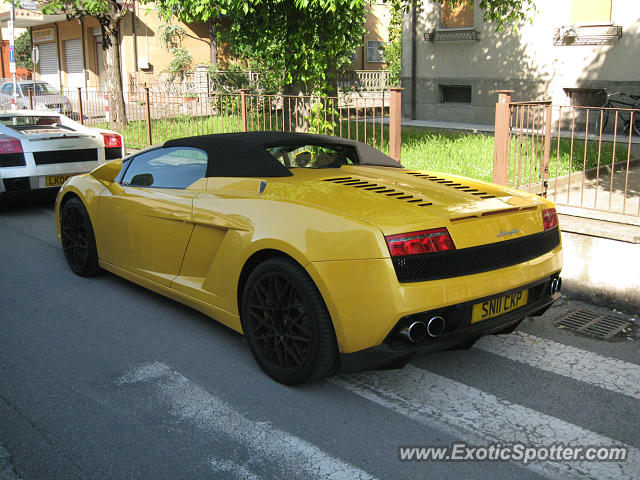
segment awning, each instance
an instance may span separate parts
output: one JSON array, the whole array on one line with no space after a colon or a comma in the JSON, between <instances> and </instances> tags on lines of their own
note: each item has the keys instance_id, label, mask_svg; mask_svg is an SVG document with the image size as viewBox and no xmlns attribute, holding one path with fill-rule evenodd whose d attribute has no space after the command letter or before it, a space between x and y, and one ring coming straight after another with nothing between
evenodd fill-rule
<instances>
[{"instance_id":1,"label":"awning","mask_svg":"<svg viewBox=\"0 0 640 480\"><path fill-rule=\"evenodd\" d=\"M66 20L66 14L46 15L39 11L33 10L20 9L16 8L15 11L15 17L14 28L24 28L52 23ZM8 23L11 19L11 11L0 12L0 27L7 27Z\"/></svg>"}]
</instances>

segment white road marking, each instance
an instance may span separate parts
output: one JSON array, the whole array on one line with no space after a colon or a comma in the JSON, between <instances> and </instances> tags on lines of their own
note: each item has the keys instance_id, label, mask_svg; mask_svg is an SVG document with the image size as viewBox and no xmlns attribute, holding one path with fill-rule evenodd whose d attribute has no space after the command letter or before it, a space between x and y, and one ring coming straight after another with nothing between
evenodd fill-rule
<instances>
[{"instance_id":1,"label":"white road marking","mask_svg":"<svg viewBox=\"0 0 640 480\"><path fill-rule=\"evenodd\" d=\"M496 335L483 337L477 341L474 347L530 366L584 382L605 389L640 399L640 365L602 356L598 354L548 340L521 332L515 332L508 335Z\"/></svg>"},{"instance_id":2,"label":"white road marking","mask_svg":"<svg viewBox=\"0 0 640 480\"><path fill-rule=\"evenodd\" d=\"M561 443L567 446L620 446L629 448L629 459L625 462L538 462L529 464L525 467L549 478L588 478L609 479L634 478L640 470L640 450L578 426L503 399L482 391L408 364L402 371L379 371L334 377L331 381L344 388L419 422L432 426L436 423L442 423L472 438L472 442L479 438L489 444L497 441L502 445L518 443L541 446Z\"/></svg>"},{"instance_id":3,"label":"white road marking","mask_svg":"<svg viewBox=\"0 0 640 480\"><path fill-rule=\"evenodd\" d=\"M211 457L210 463L214 472L222 472L231 474L233 479L242 480L260 480L260 477L243 466L229 460L219 460Z\"/></svg>"},{"instance_id":4,"label":"white road marking","mask_svg":"<svg viewBox=\"0 0 640 480\"><path fill-rule=\"evenodd\" d=\"M260 422L249 419L181 374L172 370L165 364L158 362L138 366L117 380L117 384L151 383L156 390L158 401L170 407L171 414L177 419L190 422L200 429L217 435L226 436L243 445L252 453L252 458L257 467L261 464L277 465L283 470L281 478L332 479L341 480L374 479L371 475L349 464L329 455L313 445L266 422ZM211 466L232 468L232 463L221 463L219 460ZM247 466L243 466L247 473L251 471ZM242 473L242 470L235 469L235 473Z\"/></svg>"}]
</instances>

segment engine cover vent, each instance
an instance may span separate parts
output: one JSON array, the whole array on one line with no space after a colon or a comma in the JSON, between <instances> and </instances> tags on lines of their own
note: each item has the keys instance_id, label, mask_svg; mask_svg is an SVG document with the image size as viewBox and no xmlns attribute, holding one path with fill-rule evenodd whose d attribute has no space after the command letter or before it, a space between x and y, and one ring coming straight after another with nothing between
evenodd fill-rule
<instances>
[{"instance_id":1,"label":"engine cover vent","mask_svg":"<svg viewBox=\"0 0 640 480\"><path fill-rule=\"evenodd\" d=\"M332 178L324 179L324 181L353 187L372 192L378 194L393 198L422 207L432 205L432 203L420 197L389 187L373 182L352 177L336 177Z\"/></svg>"},{"instance_id":2,"label":"engine cover vent","mask_svg":"<svg viewBox=\"0 0 640 480\"><path fill-rule=\"evenodd\" d=\"M444 185L464 192L469 193L480 198L485 199L495 198L495 196L463 184L459 183L436 176L427 174L417 171L406 172L407 175L410 175L416 178L420 178Z\"/></svg>"}]
</instances>

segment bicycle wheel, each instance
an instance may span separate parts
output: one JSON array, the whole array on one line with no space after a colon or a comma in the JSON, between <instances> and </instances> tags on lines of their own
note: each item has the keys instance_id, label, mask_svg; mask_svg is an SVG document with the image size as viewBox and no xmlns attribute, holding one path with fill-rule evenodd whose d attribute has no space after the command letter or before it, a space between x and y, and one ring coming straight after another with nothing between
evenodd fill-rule
<instances>
[{"instance_id":1,"label":"bicycle wheel","mask_svg":"<svg viewBox=\"0 0 640 480\"><path fill-rule=\"evenodd\" d=\"M594 132L598 135L605 132L609 117L609 110L601 109L603 110L596 111L597 113L596 121L595 126L596 131ZM610 107L607 103L604 107ZM602 127L601 125L602 122Z\"/></svg>"}]
</instances>

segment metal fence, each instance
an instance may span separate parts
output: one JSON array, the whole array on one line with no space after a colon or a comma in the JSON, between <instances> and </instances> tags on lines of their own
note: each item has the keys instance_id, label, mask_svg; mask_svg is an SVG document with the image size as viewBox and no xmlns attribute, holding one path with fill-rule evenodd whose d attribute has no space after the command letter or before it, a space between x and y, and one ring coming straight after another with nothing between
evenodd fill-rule
<instances>
[{"instance_id":1,"label":"metal fence","mask_svg":"<svg viewBox=\"0 0 640 480\"><path fill-rule=\"evenodd\" d=\"M204 65L198 65L194 72L179 74L172 74L165 72L157 74L129 75L127 90L132 93L148 87L152 93L160 93L183 94L193 93L198 94L216 92L230 92L242 88L249 88L255 91L262 91L263 87L261 80L269 72L225 70L211 71ZM389 72L385 70L356 70L338 74L337 78L338 90L343 91L372 92L381 92L387 89L389 85Z\"/></svg>"},{"instance_id":2,"label":"metal fence","mask_svg":"<svg viewBox=\"0 0 640 480\"><path fill-rule=\"evenodd\" d=\"M121 131L128 147L140 148L174 138L203 134L243 131L298 131L340 136L346 138L359 140L388 153L396 160L400 161L400 101L401 89L391 89L373 97L362 97L355 95L344 95L333 97L269 95L250 94L247 89L229 93L220 92L193 94L159 93L148 87L141 90L124 92L127 125ZM73 105L73 116L85 125L108 128L110 116L108 94L79 89L64 92Z\"/></svg>"},{"instance_id":3,"label":"metal fence","mask_svg":"<svg viewBox=\"0 0 640 480\"><path fill-rule=\"evenodd\" d=\"M511 91L500 91L496 110L494 168L494 182L512 186L545 196L560 205L634 216L640 216L640 136L632 129L640 110L596 107L555 106L548 102L510 102Z\"/></svg>"},{"instance_id":4,"label":"metal fence","mask_svg":"<svg viewBox=\"0 0 640 480\"><path fill-rule=\"evenodd\" d=\"M138 76L130 74L128 80L128 91L134 93L148 87L152 93L181 95L186 94L199 94L217 92L229 92L244 88L261 89L260 78L264 73L253 71L230 71L226 70L210 71L205 66L197 66L194 72L185 73L181 75L164 72L158 74Z\"/></svg>"}]
</instances>

